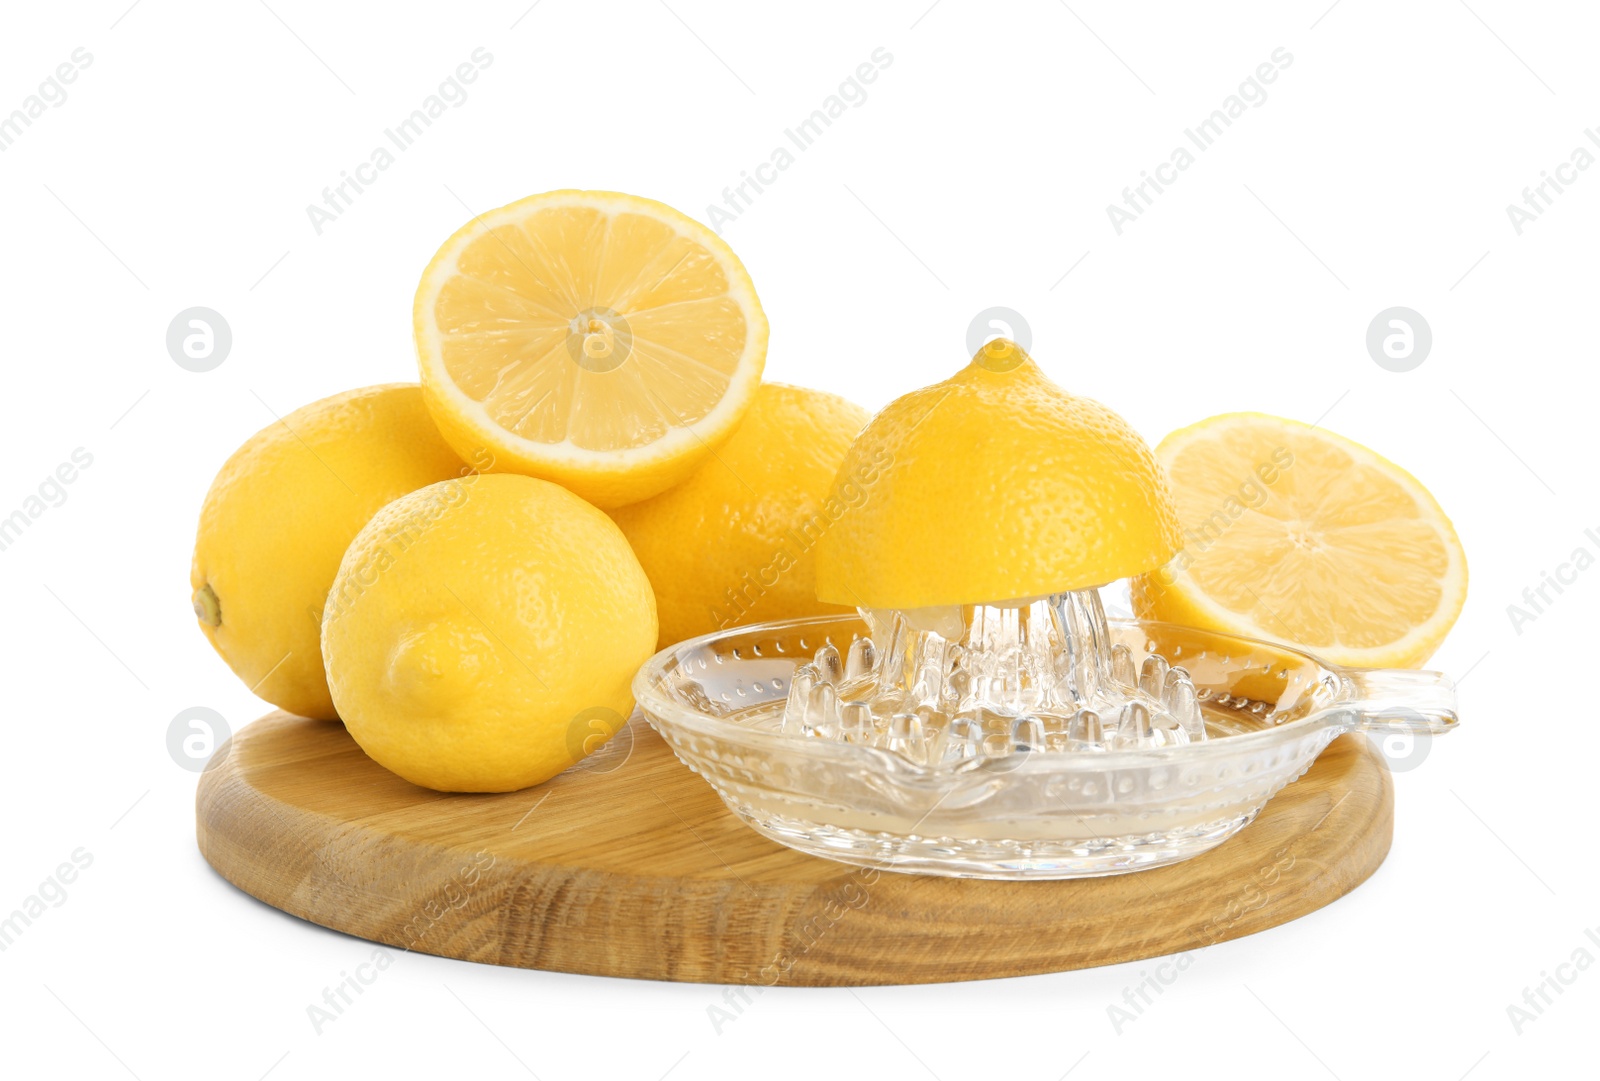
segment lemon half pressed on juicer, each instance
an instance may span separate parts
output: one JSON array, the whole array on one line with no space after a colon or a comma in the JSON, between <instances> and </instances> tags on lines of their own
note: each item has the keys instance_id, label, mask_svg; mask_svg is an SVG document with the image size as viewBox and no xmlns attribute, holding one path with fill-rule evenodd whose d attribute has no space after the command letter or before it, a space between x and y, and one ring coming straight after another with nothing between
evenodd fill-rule
<instances>
[{"instance_id":1,"label":"lemon half pressed on juicer","mask_svg":"<svg viewBox=\"0 0 1600 1081\"><path fill-rule=\"evenodd\" d=\"M1162 469L1143 441L1115 412L1056 388L1017 344L1002 339L988 343L956 377L898 398L874 418L852 446L838 475L850 478L861 461L876 465L876 478L816 542L818 599L857 608L858 617L822 617L737 628L690 640L656 654L634 680L637 703L682 761L709 781L735 813L760 832L793 848L851 863L950 876L1049 879L1109 874L1170 864L1213 848L1252 820L1272 794L1300 776L1335 736L1354 729L1444 732L1456 724L1453 687L1438 673L1341 667L1294 648L1199 628L1105 617L1098 588L1158 569L1184 541Z\"/></svg>"}]
</instances>

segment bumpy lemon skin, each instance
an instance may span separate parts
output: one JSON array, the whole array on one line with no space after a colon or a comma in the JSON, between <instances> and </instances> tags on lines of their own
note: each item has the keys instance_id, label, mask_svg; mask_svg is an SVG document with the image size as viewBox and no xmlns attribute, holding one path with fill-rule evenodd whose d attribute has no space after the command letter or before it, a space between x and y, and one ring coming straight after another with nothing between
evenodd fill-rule
<instances>
[{"instance_id":1,"label":"bumpy lemon skin","mask_svg":"<svg viewBox=\"0 0 1600 1081\"><path fill-rule=\"evenodd\" d=\"M1362 444L1305 422L1257 412L1237 412L1214 416L1171 432L1158 443L1155 452L1158 460L1166 463L1184 442L1240 422L1313 432L1375 462L1396 477L1407 482L1441 528L1445 544L1455 550L1461 562L1461 578L1453 600L1442 609L1429 633L1416 635L1408 646L1374 650L1349 650L1325 644L1301 645L1314 651L1323 661L1355 667L1414 669L1425 665L1443 642L1465 606L1468 581L1466 555L1452 521L1425 486L1407 470ZM1189 556L1184 555L1157 569L1134 577L1130 582L1130 604L1137 618L1278 641L1271 628L1246 626L1206 599L1187 572Z\"/></svg>"},{"instance_id":2,"label":"bumpy lemon skin","mask_svg":"<svg viewBox=\"0 0 1600 1081\"><path fill-rule=\"evenodd\" d=\"M729 442L683 483L651 499L611 511L654 585L660 619L658 648L730 626L850 611L816 599L814 545L864 486L860 483L838 494L830 490L847 448L869 418L866 410L834 394L776 383L763 383L750 410Z\"/></svg>"},{"instance_id":3,"label":"bumpy lemon skin","mask_svg":"<svg viewBox=\"0 0 1600 1081\"><path fill-rule=\"evenodd\" d=\"M423 404L418 384L396 383L356 389L306 405L261 430L235 451L217 474L202 506L190 571L200 629L229 666L258 696L289 712L316 719L336 719L318 642L324 601L349 542L376 511L399 496L460 473L467 467L440 437Z\"/></svg>"},{"instance_id":4,"label":"bumpy lemon skin","mask_svg":"<svg viewBox=\"0 0 1600 1081\"><path fill-rule=\"evenodd\" d=\"M1182 538L1166 479L1147 444L1120 416L1098 403L1068 394L1050 382L1021 347L1004 339L985 346L967 368L945 381L897 398L872 419L845 456L840 479L878 462L881 476L868 488L864 502L843 517L817 545L817 592L820 600L861 607L898 609L1014 600L1097 586L1160 566L1175 553Z\"/></svg>"},{"instance_id":5,"label":"bumpy lemon skin","mask_svg":"<svg viewBox=\"0 0 1600 1081\"><path fill-rule=\"evenodd\" d=\"M770 327L749 273L728 244L713 230L671 206L653 199L618 192L563 189L530 195L487 214L475 215L440 246L423 273L413 301L413 328L425 401L441 434L457 454L483 472L512 472L557 482L599 508L614 508L645 500L683 482L730 437L753 402L765 364ZM552 454L532 456L520 452L508 434L465 414L447 386L449 377L423 346L431 316L427 309L435 279L448 270L443 260L464 243L486 231L485 222L509 213L527 212L574 197L616 203L672 222L708 250L718 252L745 302L754 365L735 379L715 413L722 419L706 418L673 440L677 448L659 455L609 468L590 461L564 461Z\"/></svg>"},{"instance_id":6,"label":"bumpy lemon skin","mask_svg":"<svg viewBox=\"0 0 1600 1081\"><path fill-rule=\"evenodd\" d=\"M593 717L609 717L611 732L632 711L631 679L656 646L657 616L649 581L620 531L605 514L556 484L512 474L485 474L439 483L401 498L379 512L351 543L329 595L321 640L333 697L352 737L374 760L412 783L444 792L506 792L541 783L595 749Z\"/></svg>"}]
</instances>

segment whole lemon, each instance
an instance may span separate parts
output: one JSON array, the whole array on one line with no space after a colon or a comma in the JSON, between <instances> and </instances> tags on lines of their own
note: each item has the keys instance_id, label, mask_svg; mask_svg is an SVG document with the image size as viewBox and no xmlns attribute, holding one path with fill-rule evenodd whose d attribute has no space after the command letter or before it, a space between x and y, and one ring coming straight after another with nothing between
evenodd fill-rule
<instances>
[{"instance_id":1,"label":"whole lemon","mask_svg":"<svg viewBox=\"0 0 1600 1081\"><path fill-rule=\"evenodd\" d=\"M215 478L202 506L191 570L192 603L201 629L220 655L253 692L284 710L311 718L335 719L319 646L322 607L347 545L372 515L393 499L467 469L436 431L416 384L387 384L353 390L303 406L255 434L230 457Z\"/></svg>"},{"instance_id":2,"label":"whole lemon","mask_svg":"<svg viewBox=\"0 0 1600 1081\"><path fill-rule=\"evenodd\" d=\"M761 386L749 412L729 441L683 483L653 498L609 512L631 543L656 592L662 647L725 626L849 610L816 600L814 546L847 506L865 497L865 487L873 478L870 468L833 492L834 479L848 446L869 418L865 410L836 395L771 382Z\"/></svg>"},{"instance_id":3,"label":"whole lemon","mask_svg":"<svg viewBox=\"0 0 1600 1081\"><path fill-rule=\"evenodd\" d=\"M900 397L875 416L850 449L841 468L841 480L870 465L882 473L866 501L849 509L817 545L817 595L824 600L873 608L906 609L1015 600L1097 586L1165 564L1182 542L1176 511L1162 468L1139 434L1114 412L1097 402L1069 394L1051 382L1017 343L999 338L982 347L967 367L949 379Z\"/></svg>"},{"instance_id":4,"label":"whole lemon","mask_svg":"<svg viewBox=\"0 0 1600 1081\"><path fill-rule=\"evenodd\" d=\"M615 733L632 709L631 678L656 647L657 616L649 581L620 531L605 514L556 484L513 474L484 474L438 483L398 499L376 515L351 543L329 594L321 640L334 701L351 735L372 759L413 783L440 791L503 792L538 784L568 767Z\"/></svg>"}]
</instances>

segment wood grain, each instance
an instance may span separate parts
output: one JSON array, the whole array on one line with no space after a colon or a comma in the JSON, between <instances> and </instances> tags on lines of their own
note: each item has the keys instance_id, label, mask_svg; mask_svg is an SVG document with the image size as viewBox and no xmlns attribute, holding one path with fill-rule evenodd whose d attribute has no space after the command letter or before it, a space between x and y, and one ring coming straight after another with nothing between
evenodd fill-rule
<instances>
[{"instance_id":1,"label":"wood grain","mask_svg":"<svg viewBox=\"0 0 1600 1081\"><path fill-rule=\"evenodd\" d=\"M202 855L232 884L269 904L317 924L381 943L454 958L575 973L729 984L862 985L971 980L1081 968L1180 952L1272 927L1324 906L1365 881L1387 855L1392 831L1393 785L1377 754L1362 736L1336 740L1306 776L1277 795L1254 823L1210 853L1171 867L1098 879L1025 883L934 878L855 868L790 851L739 823L703 781L679 764L653 730L637 719L596 760L600 769L574 769L534 789L508 795L444 795L412 786L369 760L339 725L275 713L241 730L221 764L202 775L197 796L197 835Z\"/></svg>"}]
</instances>

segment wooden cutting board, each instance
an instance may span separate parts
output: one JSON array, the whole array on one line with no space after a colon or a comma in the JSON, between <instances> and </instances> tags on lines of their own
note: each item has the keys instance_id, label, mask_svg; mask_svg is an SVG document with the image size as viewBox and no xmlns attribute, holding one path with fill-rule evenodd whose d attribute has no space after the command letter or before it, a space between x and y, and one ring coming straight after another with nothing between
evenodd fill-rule
<instances>
[{"instance_id":1,"label":"wooden cutting board","mask_svg":"<svg viewBox=\"0 0 1600 1081\"><path fill-rule=\"evenodd\" d=\"M505 795L445 795L413 786L370 761L337 723L309 721L275 712L238 733L223 761L201 776L197 797L198 843L205 858L232 884L269 904L323 926L393 946L461 959L575 973L726 984L863 985L986 979L1088 967L1186 951L1275 926L1324 906L1360 884L1382 863L1391 842L1393 785L1376 751L1359 735L1338 738L1304 778L1279 793L1252 824L1211 853L1162 869L1096 879L1022 883L938 878L856 868L790 851L739 823L705 782L680 765L656 733L637 718L590 762L531 790Z\"/></svg>"}]
</instances>

